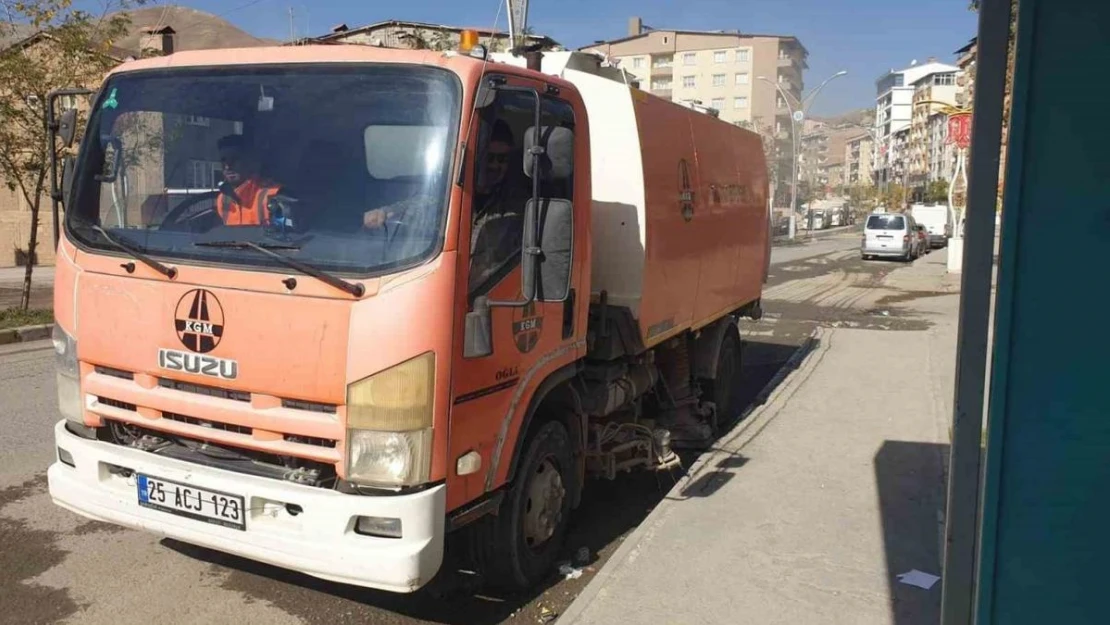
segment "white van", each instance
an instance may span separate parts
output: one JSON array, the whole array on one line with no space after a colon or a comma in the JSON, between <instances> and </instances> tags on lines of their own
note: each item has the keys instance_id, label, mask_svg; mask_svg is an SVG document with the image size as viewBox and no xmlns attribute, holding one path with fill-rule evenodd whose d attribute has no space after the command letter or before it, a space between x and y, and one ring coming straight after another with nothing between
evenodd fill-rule
<instances>
[{"instance_id":1,"label":"white van","mask_svg":"<svg viewBox=\"0 0 1110 625\"><path fill-rule=\"evenodd\" d=\"M929 242L931 247L938 248L946 245L953 232L953 225L951 219L951 213L947 204L935 204L931 205L915 204L911 208L911 212L915 220L926 228L929 234Z\"/></svg>"},{"instance_id":2,"label":"white van","mask_svg":"<svg viewBox=\"0 0 1110 625\"><path fill-rule=\"evenodd\" d=\"M892 213L872 213L867 219L861 244L861 259L867 260L873 257L900 258L909 261L919 256L918 238L915 233L915 220L910 214Z\"/></svg>"}]
</instances>

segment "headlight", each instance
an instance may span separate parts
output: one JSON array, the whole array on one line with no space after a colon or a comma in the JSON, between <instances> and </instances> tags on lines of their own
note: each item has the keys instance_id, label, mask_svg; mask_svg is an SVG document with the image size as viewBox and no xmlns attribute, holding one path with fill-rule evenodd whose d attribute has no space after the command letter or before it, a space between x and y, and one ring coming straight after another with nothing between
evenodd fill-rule
<instances>
[{"instance_id":1,"label":"headlight","mask_svg":"<svg viewBox=\"0 0 1110 625\"><path fill-rule=\"evenodd\" d=\"M429 480L431 460L435 356L430 352L350 385L347 394L348 441L347 448L347 479L360 484L392 487L418 485Z\"/></svg>"},{"instance_id":2,"label":"headlight","mask_svg":"<svg viewBox=\"0 0 1110 625\"><path fill-rule=\"evenodd\" d=\"M60 412L66 419L80 424L84 424L83 411L83 403L80 388L79 371L76 341L55 323L52 336L55 353L57 395Z\"/></svg>"}]
</instances>

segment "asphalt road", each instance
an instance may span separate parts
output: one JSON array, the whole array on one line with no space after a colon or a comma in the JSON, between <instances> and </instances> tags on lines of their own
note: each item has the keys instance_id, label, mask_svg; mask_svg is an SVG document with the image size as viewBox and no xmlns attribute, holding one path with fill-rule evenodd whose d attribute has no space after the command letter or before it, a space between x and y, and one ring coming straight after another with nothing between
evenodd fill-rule
<instances>
[{"instance_id":1,"label":"asphalt road","mask_svg":"<svg viewBox=\"0 0 1110 625\"><path fill-rule=\"evenodd\" d=\"M641 522L670 487L677 475L637 474L616 482L592 482L570 531L567 556L586 546L592 559L580 579L553 578L547 586L523 596L489 596L473 586L454 560L445 565L446 572L429 589L408 597L334 584L149 535L90 521L53 506L46 491L45 469L53 459L51 425L57 420L51 351L0 348L0 624L71 623L124 625L130 623L204 624L239 623L446 623L450 624L535 623L564 610L625 537ZM745 337L743 397L752 402L818 323L840 322L862 315L847 293L892 268L884 263L861 263L856 252L858 236L850 233L801 246L774 248L767 294L780 293L781 301L768 297L764 321L744 323ZM845 282L837 277L842 274L863 277Z\"/></svg>"}]
</instances>

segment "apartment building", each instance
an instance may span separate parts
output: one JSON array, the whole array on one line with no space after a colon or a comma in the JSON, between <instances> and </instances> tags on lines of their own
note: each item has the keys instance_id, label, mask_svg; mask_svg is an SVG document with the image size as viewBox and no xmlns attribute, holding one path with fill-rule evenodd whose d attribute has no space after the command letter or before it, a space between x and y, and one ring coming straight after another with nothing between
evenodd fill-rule
<instances>
[{"instance_id":1,"label":"apartment building","mask_svg":"<svg viewBox=\"0 0 1110 625\"><path fill-rule=\"evenodd\" d=\"M955 158L955 153L947 144L947 111L955 105L958 92L957 77L960 72L958 67L933 64L935 70L921 76L913 82L913 102L907 163L907 183L914 188L924 187L928 182L947 177Z\"/></svg>"},{"instance_id":2,"label":"apartment building","mask_svg":"<svg viewBox=\"0 0 1110 625\"><path fill-rule=\"evenodd\" d=\"M958 91L956 97L956 106L963 108L971 108L974 97L975 73L977 54L977 38L973 38L966 45L955 51L957 59L956 64L961 70L957 80Z\"/></svg>"},{"instance_id":3,"label":"apartment building","mask_svg":"<svg viewBox=\"0 0 1110 625\"><path fill-rule=\"evenodd\" d=\"M595 42L581 50L603 54L637 77L641 88L673 101L694 101L717 110L721 119L735 123L745 122L760 130L790 132L789 108L774 83L797 102L804 87L803 74L807 67L808 52L795 36L742 33L738 31L699 31L650 28L639 17L630 18L627 36L618 39Z\"/></svg>"},{"instance_id":4,"label":"apartment building","mask_svg":"<svg viewBox=\"0 0 1110 625\"><path fill-rule=\"evenodd\" d=\"M959 68L931 60L923 64L918 64L915 59L908 68L900 70L890 70L876 81L875 135L877 140L875 166L879 182L891 181L895 176L895 163L892 159L897 152L903 159L907 156L905 151L899 152L895 151L895 137L904 131L908 132L913 121L914 98L916 89L915 83L927 76L938 73L957 72ZM905 175L907 163L903 162L900 176Z\"/></svg>"},{"instance_id":5,"label":"apartment building","mask_svg":"<svg viewBox=\"0 0 1110 625\"><path fill-rule=\"evenodd\" d=\"M842 166L846 163L845 150L849 139L860 133L857 127L832 127L822 124L802 138L800 155L799 172L801 180L817 185L827 185L834 188L843 183Z\"/></svg>"},{"instance_id":6,"label":"apartment building","mask_svg":"<svg viewBox=\"0 0 1110 625\"><path fill-rule=\"evenodd\" d=\"M874 142L869 134L861 134L857 133L846 141L844 157L844 183L848 186L870 186L874 185L873 174Z\"/></svg>"}]
</instances>

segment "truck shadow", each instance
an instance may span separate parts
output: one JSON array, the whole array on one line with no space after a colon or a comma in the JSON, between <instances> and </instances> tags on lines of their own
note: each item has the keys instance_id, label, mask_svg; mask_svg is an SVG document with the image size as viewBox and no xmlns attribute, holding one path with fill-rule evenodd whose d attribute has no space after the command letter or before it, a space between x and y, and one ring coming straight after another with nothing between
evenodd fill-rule
<instances>
[{"instance_id":1,"label":"truck shadow","mask_svg":"<svg viewBox=\"0 0 1110 625\"><path fill-rule=\"evenodd\" d=\"M947 444L894 441L886 440L873 457L887 568L887 577L894 625L930 625L940 622L941 581L926 589L902 583L898 577L915 569L938 577L942 570L943 528L948 450Z\"/></svg>"},{"instance_id":2,"label":"truck shadow","mask_svg":"<svg viewBox=\"0 0 1110 625\"><path fill-rule=\"evenodd\" d=\"M574 564L568 575L555 573L544 583L526 593L503 595L484 589L467 559L458 533L449 536L445 561L439 575L428 586L409 596L382 592L331 582L165 538L161 544L181 554L230 570L220 585L256 600L262 600L308 622L349 623L429 622L450 625L484 625L505 622L549 622L552 616L562 613L627 536L638 527L685 473L684 467L666 472L636 472L620 476L614 481L590 479L579 508L573 515L560 563ZM777 374L796 352L797 346L774 343L772 337L756 340L744 337L745 359L740 396L743 407L761 403L780 380ZM749 460L743 455L732 454L715 461L710 472L683 488L683 498L710 496ZM697 453L682 453L683 467L692 466ZM738 420L721 427L726 433Z\"/></svg>"}]
</instances>

